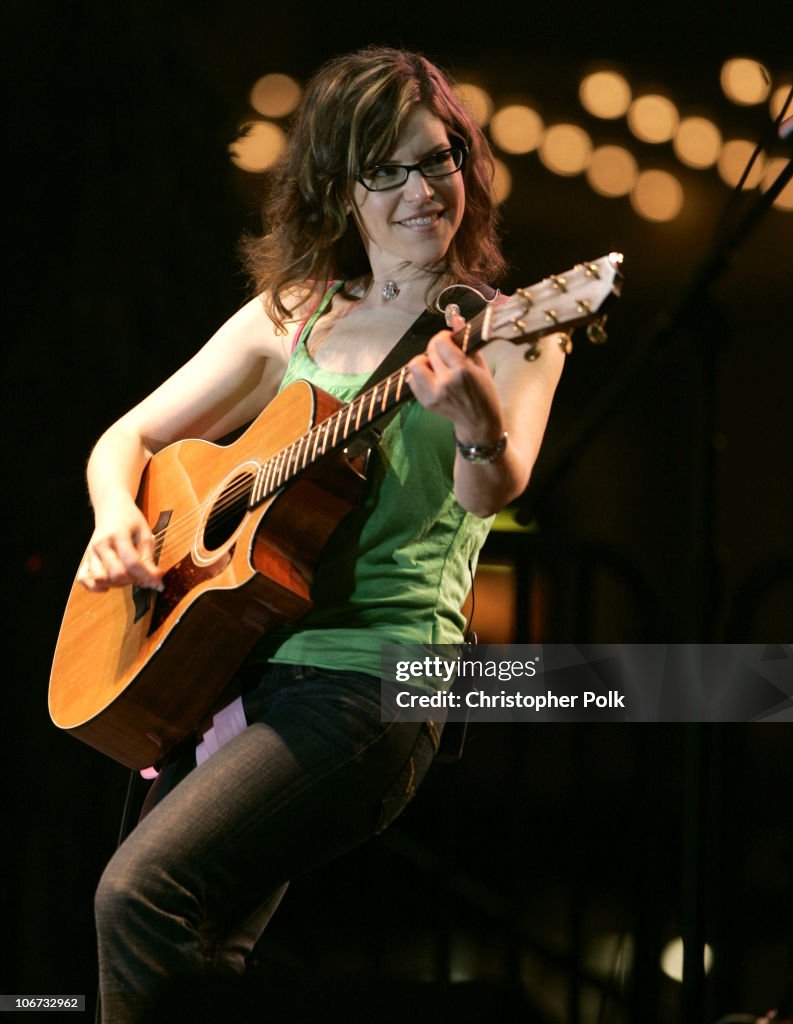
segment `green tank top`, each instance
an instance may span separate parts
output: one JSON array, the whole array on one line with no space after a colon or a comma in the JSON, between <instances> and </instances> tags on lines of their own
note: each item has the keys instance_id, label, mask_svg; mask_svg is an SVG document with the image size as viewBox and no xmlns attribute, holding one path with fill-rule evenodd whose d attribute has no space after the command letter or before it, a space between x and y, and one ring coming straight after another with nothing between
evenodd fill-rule
<instances>
[{"instance_id":1,"label":"green tank top","mask_svg":"<svg viewBox=\"0 0 793 1024\"><path fill-rule=\"evenodd\" d=\"M379 677L382 643L459 644L465 624L460 610L470 586L469 563L473 569L492 522L467 513L456 501L453 491L454 444L452 423L411 400L388 423L379 442L377 457L372 458L362 499L335 531L316 566L312 609L299 621L270 631L258 644L254 657L283 663L304 664L334 670L353 670ZM304 328L287 367L280 389L297 380L307 380L347 403L356 396L371 374L341 374L319 368L307 353L306 340L314 323L331 301L341 282L331 288L317 311Z\"/></svg>"}]
</instances>

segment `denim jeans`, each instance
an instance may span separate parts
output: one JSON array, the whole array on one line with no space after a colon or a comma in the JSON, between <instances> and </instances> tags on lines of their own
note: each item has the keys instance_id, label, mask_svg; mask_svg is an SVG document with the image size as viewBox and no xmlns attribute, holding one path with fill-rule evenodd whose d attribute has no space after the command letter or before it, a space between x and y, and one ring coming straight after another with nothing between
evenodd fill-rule
<instances>
[{"instance_id":1,"label":"denim jeans","mask_svg":"<svg viewBox=\"0 0 793 1024\"><path fill-rule=\"evenodd\" d=\"M168 765L153 784L138 825L113 856L101 878L96 897L102 1019L105 1024L128 1024L150 1020L159 999L173 986L209 975L242 974L248 956L279 902L289 880L330 859L386 828L413 796L437 750L441 727L434 721L419 723L380 722L379 680L359 673L327 671L306 666L265 665L260 682L244 698L249 727L196 768L194 757L186 753Z\"/></svg>"}]
</instances>

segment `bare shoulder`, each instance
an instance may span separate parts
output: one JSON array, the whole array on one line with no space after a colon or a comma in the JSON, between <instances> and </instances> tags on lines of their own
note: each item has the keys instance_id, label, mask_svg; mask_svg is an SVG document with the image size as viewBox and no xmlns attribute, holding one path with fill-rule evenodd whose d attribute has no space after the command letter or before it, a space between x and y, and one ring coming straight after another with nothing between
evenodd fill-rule
<instances>
[{"instance_id":1,"label":"bare shoulder","mask_svg":"<svg viewBox=\"0 0 793 1024\"><path fill-rule=\"evenodd\" d=\"M267 376L278 380L285 370L293 348L294 336L300 325L316 306L318 300L314 290L309 285L292 289L282 298L290 312L282 327L269 315L267 296L260 294L250 299L218 329L205 346L205 354L209 359L221 357L225 364L250 365L261 360L267 362Z\"/></svg>"},{"instance_id":2,"label":"bare shoulder","mask_svg":"<svg viewBox=\"0 0 793 1024\"><path fill-rule=\"evenodd\" d=\"M236 350L286 364L291 350L291 334L303 315L303 310L308 304L308 296L301 296L294 304L294 312L283 328L279 328L268 314L265 296L257 295L248 301L220 327L210 340L210 344L218 344L228 349Z\"/></svg>"}]
</instances>

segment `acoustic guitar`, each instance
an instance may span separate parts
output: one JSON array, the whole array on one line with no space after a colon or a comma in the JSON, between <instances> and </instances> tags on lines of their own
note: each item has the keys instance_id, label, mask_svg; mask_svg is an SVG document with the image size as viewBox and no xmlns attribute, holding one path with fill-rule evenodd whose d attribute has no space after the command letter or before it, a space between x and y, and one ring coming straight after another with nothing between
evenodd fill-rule
<instances>
[{"instance_id":1,"label":"acoustic guitar","mask_svg":"<svg viewBox=\"0 0 793 1024\"><path fill-rule=\"evenodd\" d=\"M234 674L257 640L277 624L298 619L310 608L313 570L329 537L356 501L364 480L365 456L354 442L395 407L411 397L404 366L345 405L306 381L296 381L279 394L237 440L227 446L189 438L169 445L151 458L142 477L137 503L154 531L156 563L164 568L162 592L131 585L93 594L74 581L59 635L50 679L49 711L55 725L133 769L155 764L234 696ZM619 291L621 255L614 253L516 292L511 298L487 305L454 336L457 344L468 353L497 339L526 343L528 359L540 355L539 338L586 324L592 341L601 340L604 302Z\"/></svg>"}]
</instances>

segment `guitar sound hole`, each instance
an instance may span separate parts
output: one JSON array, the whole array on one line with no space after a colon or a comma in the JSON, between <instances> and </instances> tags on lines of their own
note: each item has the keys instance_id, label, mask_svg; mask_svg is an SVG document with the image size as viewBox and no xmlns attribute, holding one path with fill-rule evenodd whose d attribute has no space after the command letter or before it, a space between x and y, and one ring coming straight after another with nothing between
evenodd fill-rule
<instances>
[{"instance_id":1,"label":"guitar sound hole","mask_svg":"<svg viewBox=\"0 0 793 1024\"><path fill-rule=\"evenodd\" d=\"M222 546L235 531L244 518L248 508L250 494L255 480L253 474L241 474L231 480L218 497L209 515L204 533L204 545L209 552Z\"/></svg>"}]
</instances>

